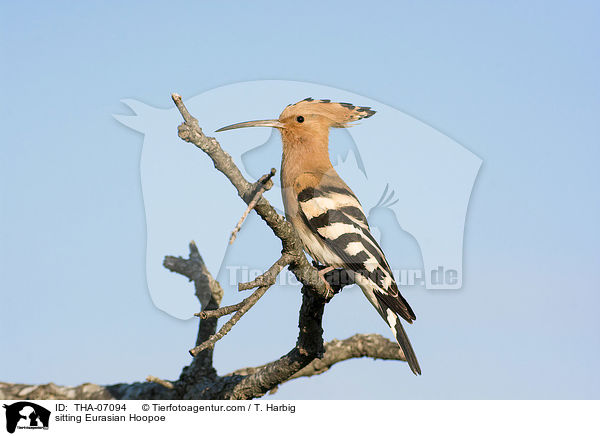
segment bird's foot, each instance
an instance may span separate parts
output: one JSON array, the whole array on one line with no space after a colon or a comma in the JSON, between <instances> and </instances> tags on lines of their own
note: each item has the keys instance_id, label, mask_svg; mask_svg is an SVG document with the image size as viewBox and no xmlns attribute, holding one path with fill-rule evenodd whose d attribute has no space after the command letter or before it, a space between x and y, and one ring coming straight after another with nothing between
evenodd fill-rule
<instances>
[{"instance_id":1,"label":"bird's foot","mask_svg":"<svg viewBox=\"0 0 600 436\"><path fill-rule=\"evenodd\" d=\"M321 265L313 260L312 265L319 270L319 275L326 285L327 289L327 293L326 298L329 299L331 292L331 297L340 292L344 286L350 285L354 283L351 273L343 269L337 269L332 266L327 266Z\"/></svg>"},{"instance_id":2,"label":"bird's foot","mask_svg":"<svg viewBox=\"0 0 600 436\"><path fill-rule=\"evenodd\" d=\"M329 273L329 272L334 270L335 268L331 266L330 266L319 270L319 275L320 277L324 282L326 286L327 290L326 299L330 299L329 295L331 291L332 296L335 294L329 282L325 277L325 274Z\"/></svg>"}]
</instances>

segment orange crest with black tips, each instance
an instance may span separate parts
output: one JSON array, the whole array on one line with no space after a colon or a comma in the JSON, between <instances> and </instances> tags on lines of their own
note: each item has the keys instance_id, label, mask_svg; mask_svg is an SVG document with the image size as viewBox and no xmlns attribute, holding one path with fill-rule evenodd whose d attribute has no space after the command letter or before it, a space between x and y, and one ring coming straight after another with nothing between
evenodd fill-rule
<instances>
[{"instance_id":1,"label":"orange crest with black tips","mask_svg":"<svg viewBox=\"0 0 600 436\"><path fill-rule=\"evenodd\" d=\"M288 122L299 117L303 118L318 117L327 120L330 127L349 127L348 124L355 121L372 116L376 113L369 107L356 106L349 103L337 102L332 102L328 99L316 100L311 98L307 98L291 105L288 105L280 115L279 120L284 123Z\"/></svg>"}]
</instances>

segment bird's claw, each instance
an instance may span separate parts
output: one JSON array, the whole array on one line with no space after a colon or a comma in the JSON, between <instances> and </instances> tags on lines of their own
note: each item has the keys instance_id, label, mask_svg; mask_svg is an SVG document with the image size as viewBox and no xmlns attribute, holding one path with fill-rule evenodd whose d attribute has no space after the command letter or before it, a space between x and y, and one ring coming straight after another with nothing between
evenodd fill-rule
<instances>
[{"instance_id":1,"label":"bird's claw","mask_svg":"<svg viewBox=\"0 0 600 436\"><path fill-rule=\"evenodd\" d=\"M332 288L330 282L325 278L325 274L329 273L330 271L334 270L334 267L330 266L326 267L319 270L319 275L324 282L326 286L327 290L326 299L330 299L329 295L331 291L332 297L336 294L335 293Z\"/></svg>"}]
</instances>

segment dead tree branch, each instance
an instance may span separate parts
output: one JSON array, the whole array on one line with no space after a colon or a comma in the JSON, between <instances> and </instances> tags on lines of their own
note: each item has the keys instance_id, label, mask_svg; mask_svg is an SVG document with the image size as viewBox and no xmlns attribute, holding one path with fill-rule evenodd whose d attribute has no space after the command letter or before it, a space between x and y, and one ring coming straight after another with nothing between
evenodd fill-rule
<instances>
[{"instance_id":1,"label":"dead tree branch","mask_svg":"<svg viewBox=\"0 0 600 436\"><path fill-rule=\"evenodd\" d=\"M184 120L178 129L180 138L193 144L208 155L217 169L227 177L248 207L244 216L254 209L282 242L282 255L266 272L250 282L238 284L239 291L257 288L249 297L234 305L219 308L224 291L207 269L194 242L190 243L190 253L188 258L168 256L164 258L164 266L194 282L196 294L201 304L201 308L196 346L190 350L193 358L189 366L185 367L177 381L164 380L149 375L146 382L105 386L86 384L75 387L57 386L51 383L46 385L29 385L0 383L0 399L249 399L259 397L292 379L320 374L338 362L352 358L369 357L380 359L405 360L397 345L378 335L357 335L342 341L335 340L324 345L323 338L322 320L325 304L330 300L327 287L315 267L308 262L299 239L294 229L269 203L262 195L272 182L274 170L254 183L248 182L233 161L214 138L205 136L197 121L188 111L179 95L173 93L172 98ZM213 366L213 352L215 343L229 332L233 327L276 281L278 275L286 266L302 284L302 302L299 314L299 332L296 344L288 353L277 360L255 368L245 368L220 377ZM234 315L217 332L217 319L230 314ZM346 283L333 283L325 276L338 291Z\"/></svg>"},{"instance_id":2,"label":"dead tree branch","mask_svg":"<svg viewBox=\"0 0 600 436\"><path fill-rule=\"evenodd\" d=\"M264 273L251 282L238 284L240 289L249 289L259 287L252 295L236 305L229 306L219 309L200 312L198 315L201 319L216 318L235 312L231 319L215 334L210 336L207 340L190 350L190 354L194 356L201 351L214 346L216 342L226 335L239 320L266 292L270 286L274 284L277 276L285 266L287 266L292 258L288 255L284 254Z\"/></svg>"},{"instance_id":3,"label":"dead tree branch","mask_svg":"<svg viewBox=\"0 0 600 436\"><path fill-rule=\"evenodd\" d=\"M146 378L146 381L156 383L161 385L169 389L173 389L174 387L173 383L170 382L151 375Z\"/></svg>"},{"instance_id":4,"label":"dead tree branch","mask_svg":"<svg viewBox=\"0 0 600 436\"><path fill-rule=\"evenodd\" d=\"M324 354L321 322L325 304L328 300L327 287L319 275L317 269L312 266L305 257L301 243L293 227L278 214L265 198L261 196L256 202L254 207L257 212L282 242L282 257L264 274L251 283L240 286L240 290L258 286L260 287L223 327L220 332L212 336L206 343L199 346L193 352L213 347L214 343L230 330L237 321L264 293L273 284L278 273L287 265L303 285L303 300L299 320L300 333L296 345L288 354L266 366L251 375L244 377L231 387L225 398L245 399L261 396L307 365L315 358ZM256 187L261 185L260 181L253 185L246 180L229 155L223 151L217 141L204 135L197 121L188 111L179 95L173 94L173 100L185 121L179 128L180 138L195 145L206 153L212 160L216 168L224 174L236 188L240 197L248 204L252 203L255 197Z\"/></svg>"},{"instance_id":5,"label":"dead tree branch","mask_svg":"<svg viewBox=\"0 0 600 436\"><path fill-rule=\"evenodd\" d=\"M184 259L180 257L166 256L164 260L163 265L169 270L180 274L194 282L195 290L196 295L200 301L202 310L214 310L218 309L224 293L222 288L218 282L212 276L208 270L202 258L194 241L192 241L189 246L190 252L189 259ZM207 349L202 353L197 352L190 367L204 374L214 376L216 372L213 367L213 353L212 349ZM215 334L218 320L215 319L200 320L196 342L196 346L208 340L211 336Z\"/></svg>"},{"instance_id":6,"label":"dead tree branch","mask_svg":"<svg viewBox=\"0 0 600 436\"><path fill-rule=\"evenodd\" d=\"M327 371L336 363L354 358L369 357L374 359L389 360L400 360L405 361L404 355L397 343L377 334L357 334L344 340L333 340L325 344L325 352L322 358L315 359L308 365L291 376L287 381L302 377L309 377L320 374ZM266 365L256 367L243 368L230 373L233 375L251 375Z\"/></svg>"},{"instance_id":7,"label":"dead tree branch","mask_svg":"<svg viewBox=\"0 0 600 436\"><path fill-rule=\"evenodd\" d=\"M258 300L262 297L269 287L264 286L259 288L249 297L244 300L241 306L232 317L231 319L226 322L216 334L210 336L207 340L190 350L190 355L195 356L200 352L206 349L214 347L215 343L226 335L248 310L254 306Z\"/></svg>"},{"instance_id":8,"label":"dead tree branch","mask_svg":"<svg viewBox=\"0 0 600 436\"><path fill-rule=\"evenodd\" d=\"M273 185L271 178L275 175L276 171L273 167L269 173L262 176L259 180L260 186L258 190L251 201L248 205L245 211L232 232L229 242L229 244L233 244L236 238L237 234L241 228L250 211L255 207L258 201L262 195L265 191L271 189Z\"/></svg>"},{"instance_id":9,"label":"dead tree branch","mask_svg":"<svg viewBox=\"0 0 600 436\"><path fill-rule=\"evenodd\" d=\"M246 180L239 169L232 160L231 156L222 149L216 139L205 136L197 121L188 111L179 95L173 93L172 98L185 121L178 129L179 135L182 140L192 143L206 153L212 161L216 169L223 173L237 190L239 196L248 204L252 201L257 184L252 184ZM259 215L282 242L282 252L291 255L290 269L301 283L312 288L319 295L327 299L327 288L319 276L317 269L310 264L303 253L302 244L293 227L283 216L279 215L266 199L261 196L254 208Z\"/></svg>"},{"instance_id":10,"label":"dead tree branch","mask_svg":"<svg viewBox=\"0 0 600 436\"><path fill-rule=\"evenodd\" d=\"M39 385L0 383L0 400L53 399L99 399L168 399L175 398L166 396L169 391L161 386L153 383L118 384L107 386L102 386L89 383L74 387L64 386L58 386L52 383ZM371 334L369 335L356 335L344 340L334 340L325 344L325 352L322 358L313 360L310 364L290 377L287 381L298 378L316 375L324 372L336 363L347 359L364 357L376 359L405 360L396 344L378 335ZM249 376L255 373L267 365L263 365L258 367L244 368L224 376L224 378Z\"/></svg>"},{"instance_id":11,"label":"dead tree branch","mask_svg":"<svg viewBox=\"0 0 600 436\"><path fill-rule=\"evenodd\" d=\"M193 314L202 319L215 318L219 318L230 314L237 311L243 307L245 300L236 304L228 306L225 306L215 310L208 310Z\"/></svg>"}]
</instances>

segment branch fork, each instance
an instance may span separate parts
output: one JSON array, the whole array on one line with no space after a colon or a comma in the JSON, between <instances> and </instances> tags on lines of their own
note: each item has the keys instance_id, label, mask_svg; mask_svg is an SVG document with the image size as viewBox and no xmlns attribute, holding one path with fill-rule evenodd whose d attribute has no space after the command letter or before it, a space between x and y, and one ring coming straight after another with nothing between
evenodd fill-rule
<instances>
[{"instance_id":1,"label":"branch fork","mask_svg":"<svg viewBox=\"0 0 600 436\"><path fill-rule=\"evenodd\" d=\"M248 205L245 211L232 232L229 242L230 246L235 241L237 234L241 228L242 225L249 213L256 205L258 201L264 192L272 188L273 185L272 178L276 173L275 168L272 168L270 173L262 176L257 182L258 187L251 201Z\"/></svg>"}]
</instances>

